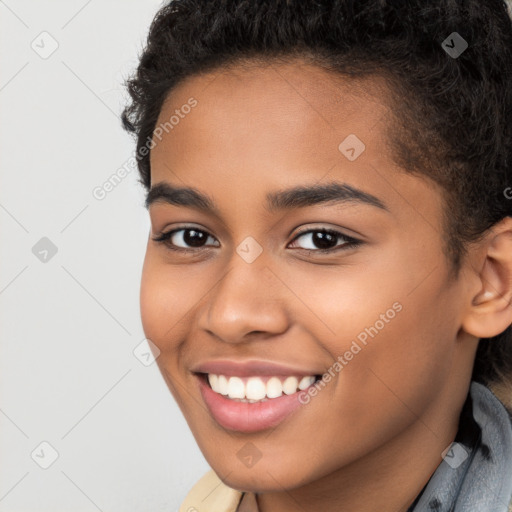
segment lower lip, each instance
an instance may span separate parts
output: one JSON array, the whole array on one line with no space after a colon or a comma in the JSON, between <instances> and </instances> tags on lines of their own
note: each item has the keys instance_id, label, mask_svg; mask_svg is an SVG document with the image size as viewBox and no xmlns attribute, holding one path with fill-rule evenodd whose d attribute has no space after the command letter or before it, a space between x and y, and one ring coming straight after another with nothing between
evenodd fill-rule
<instances>
[{"instance_id":1,"label":"lower lip","mask_svg":"<svg viewBox=\"0 0 512 512\"><path fill-rule=\"evenodd\" d=\"M215 420L225 429L249 433L263 430L275 427L284 420L302 404L298 399L299 392L289 395L283 394L282 396L262 402L251 403L232 400L220 394L213 391L204 378L198 376L200 392L209 411Z\"/></svg>"}]
</instances>

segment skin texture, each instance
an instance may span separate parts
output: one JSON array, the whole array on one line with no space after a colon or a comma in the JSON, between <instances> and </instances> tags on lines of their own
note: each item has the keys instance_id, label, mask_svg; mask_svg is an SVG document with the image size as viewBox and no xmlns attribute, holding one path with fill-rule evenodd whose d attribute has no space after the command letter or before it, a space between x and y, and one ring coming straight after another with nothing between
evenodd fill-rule
<instances>
[{"instance_id":1,"label":"skin texture","mask_svg":"<svg viewBox=\"0 0 512 512\"><path fill-rule=\"evenodd\" d=\"M502 332L512 321L510 302L512 238L508 219L471 250L457 281L448 281L450 267L442 251L444 240L441 225L442 202L439 189L430 181L408 175L394 164L385 139L390 116L384 83L373 77L365 83L352 82L300 61L225 69L187 79L171 92L162 108L159 122L164 122L192 96L199 104L151 149L152 186L159 182L195 187L217 203L221 217L185 207L154 202L150 208L151 228L141 282L141 313L145 335L162 351L156 362L209 464L229 487L256 492L261 512L326 510L375 511L405 511L442 460L441 454L455 438L459 415L468 390L478 338ZM397 302L403 307L307 405L303 405L276 428L248 434L225 430L208 414L190 367L211 359L262 360L297 366L316 374L327 371L364 329L371 326ZM267 193L299 185L325 184L333 181L352 185L378 197L391 211L353 202L340 205L325 204L270 213L263 208ZM330 228L364 242L358 247L317 255L310 235L296 236L299 228ZM186 225L209 233L205 248L179 254L151 238ZM355 134L367 146L357 159L350 162L337 147L350 134ZM250 265L235 250L250 235L264 250ZM260 461L248 469L236 454L250 440L262 454ZM172 240L185 248L181 232Z\"/></svg>"}]
</instances>

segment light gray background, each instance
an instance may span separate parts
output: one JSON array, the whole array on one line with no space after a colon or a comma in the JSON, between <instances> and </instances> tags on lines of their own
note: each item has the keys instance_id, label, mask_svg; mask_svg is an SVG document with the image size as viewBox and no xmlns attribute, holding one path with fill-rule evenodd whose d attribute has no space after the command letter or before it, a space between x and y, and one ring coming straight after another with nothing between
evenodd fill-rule
<instances>
[{"instance_id":1,"label":"light gray background","mask_svg":"<svg viewBox=\"0 0 512 512\"><path fill-rule=\"evenodd\" d=\"M151 21L161 4L161 0L30 0L0 0L0 128L1 152L0 222L2 237L0 257L1 398L0 403L0 512L114 511L139 512L175 511L192 485L208 468L155 363L145 367L144 344L134 356L133 350L144 340L139 307L140 276L149 229L149 220L135 168L101 201L91 193L127 162L135 148L132 138L122 130L119 117L127 96L121 82L135 67ZM57 247L56 255L42 253L37 257L31 249L45 236ZM52 461L52 449L40 443L48 442L59 456L46 470L40 467ZM59 47L48 56L55 43Z\"/></svg>"}]
</instances>

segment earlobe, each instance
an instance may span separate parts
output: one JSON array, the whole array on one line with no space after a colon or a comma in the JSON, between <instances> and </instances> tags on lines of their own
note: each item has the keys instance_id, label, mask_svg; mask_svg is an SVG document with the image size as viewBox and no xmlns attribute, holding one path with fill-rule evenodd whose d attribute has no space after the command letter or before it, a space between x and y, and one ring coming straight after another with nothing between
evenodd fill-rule
<instances>
[{"instance_id":1,"label":"earlobe","mask_svg":"<svg viewBox=\"0 0 512 512\"><path fill-rule=\"evenodd\" d=\"M492 228L485 240L484 260L479 276L480 290L472 298L470 310L466 316L462 326L465 331L479 338L489 338L500 334L512 324L512 217L506 217Z\"/></svg>"}]
</instances>

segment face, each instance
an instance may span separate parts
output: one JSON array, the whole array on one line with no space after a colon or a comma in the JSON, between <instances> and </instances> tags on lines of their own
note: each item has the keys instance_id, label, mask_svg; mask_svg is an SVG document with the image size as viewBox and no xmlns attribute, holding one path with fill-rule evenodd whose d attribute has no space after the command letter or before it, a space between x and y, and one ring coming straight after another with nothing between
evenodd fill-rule
<instances>
[{"instance_id":1,"label":"face","mask_svg":"<svg viewBox=\"0 0 512 512\"><path fill-rule=\"evenodd\" d=\"M385 141L392 113L385 105L386 88L376 79L355 83L299 61L293 63L234 68L191 78L172 91L162 108L157 127L169 121L151 151L151 226L141 284L141 313L145 335L161 350L157 363L208 462L234 488L258 491L292 488L312 482L364 459L412 430L428 435L425 424L465 396L474 352L459 341L464 281L451 282L443 248L441 193L432 182L408 175L395 165ZM179 188L192 188L195 193L174 191ZM163 242L155 239L172 232Z\"/></svg>"}]
</instances>

